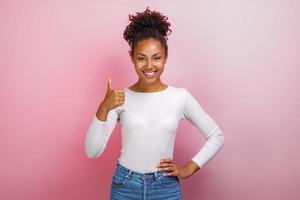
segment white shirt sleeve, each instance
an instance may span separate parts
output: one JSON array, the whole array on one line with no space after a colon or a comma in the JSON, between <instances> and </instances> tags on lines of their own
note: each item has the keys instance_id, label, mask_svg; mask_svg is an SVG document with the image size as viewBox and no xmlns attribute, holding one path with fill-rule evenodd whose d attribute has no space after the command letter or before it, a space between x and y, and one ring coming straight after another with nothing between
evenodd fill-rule
<instances>
[{"instance_id":1,"label":"white shirt sleeve","mask_svg":"<svg viewBox=\"0 0 300 200\"><path fill-rule=\"evenodd\" d=\"M209 160L213 158L216 153L220 150L223 145L225 141L224 135L223 135L222 131L215 121L210 117L188 90L186 92L183 116L186 119L194 125L205 135L206 141L202 148L199 151L192 159L200 168L204 166Z\"/></svg>"},{"instance_id":2,"label":"white shirt sleeve","mask_svg":"<svg viewBox=\"0 0 300 200\"><path fill-rule=\"evenodd\" d=\"M116 124L118 121L118 114L116 110L116 108L113 109L108 112L107 120L106 121L102 121L98 119L95 115L92 121L85 137L85 146L84 144L86 155L90 158L96 158L100 156L104 150L114 129Z\"/></svg>"}]
</instances>

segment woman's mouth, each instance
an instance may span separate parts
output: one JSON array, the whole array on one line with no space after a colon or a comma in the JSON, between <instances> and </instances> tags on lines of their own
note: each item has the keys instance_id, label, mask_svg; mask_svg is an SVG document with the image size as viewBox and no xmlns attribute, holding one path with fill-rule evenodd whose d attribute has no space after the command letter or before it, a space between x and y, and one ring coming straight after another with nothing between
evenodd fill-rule
<instances>
[{"instance_id":1,"label":"woman's mouth","mask_svg":"<svg viewBox=\"0 0 300 200\"><path fill-rule=\"evenodd\" d=\"M153 78L155 75L157 71L148 72L144 72L143 70L143 72L146 76L148 78Z\"/></svg>"}]
</instances>

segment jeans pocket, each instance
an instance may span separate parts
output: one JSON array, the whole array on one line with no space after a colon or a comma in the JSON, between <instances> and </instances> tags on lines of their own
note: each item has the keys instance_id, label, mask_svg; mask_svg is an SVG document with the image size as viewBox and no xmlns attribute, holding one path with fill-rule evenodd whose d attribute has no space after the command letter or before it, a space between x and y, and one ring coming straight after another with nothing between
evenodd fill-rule
<instances>
[{"instance_id":1,"label":"jeans pocket","mask_svg":"<svg viewBox=\"0 0 300 200\"><path fill-rule=\"evenodd\" d=\"M120 187L125 186L127 182L128 178L128 175L127 175L123 173L121 173L115 172L112 178L112 181L113 185Z\"/></svg>"},{"instance_id":2,"label":"jeans pocket","mask_svg":"<svg viewBox=\"0 0 300 200\"><path fill-rule=\"evenodd\" d=\"M164 175L158 177L158 182L160 186L165 187L173 188L174 187L178 187L179 185L179 178L176 176L162 176Z\"/></svg>"}]
</instances>

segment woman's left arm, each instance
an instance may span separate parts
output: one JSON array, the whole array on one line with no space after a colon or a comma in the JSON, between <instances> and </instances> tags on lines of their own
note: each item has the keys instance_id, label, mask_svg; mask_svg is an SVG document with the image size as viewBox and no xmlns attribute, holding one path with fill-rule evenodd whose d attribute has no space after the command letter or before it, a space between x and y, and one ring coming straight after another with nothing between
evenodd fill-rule
<instances>
[{"instance_id":1,"label":"woman's left arm","mask_svg":"<svg viewBox=\"0 0 300 200\"><path fill-rule=\"evenodd\" d=\"M164 159L160 164L161 168L164 166L174 171L166 175L176 175L181 178L185 178L190 176L205 165L208 161L212 159L221 148L224 145L225 139L222 131L218 125L207 113L189 91L185 89L185 97L183 113L182 118L186 119L199 129L202 134L204 134L206 141L202 148L198 152L185 166L181 167L175 164L172 160L168 159Z\"/></svg>"}]
</instances>

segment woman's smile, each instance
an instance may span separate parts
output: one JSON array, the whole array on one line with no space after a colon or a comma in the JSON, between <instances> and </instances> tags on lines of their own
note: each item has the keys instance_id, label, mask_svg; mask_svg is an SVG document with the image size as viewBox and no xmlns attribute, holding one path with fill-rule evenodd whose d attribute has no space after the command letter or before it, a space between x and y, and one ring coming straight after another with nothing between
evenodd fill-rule
<instances>
[{"instance_id":1,"label":"woman's smile","mask_svg":"<svg viewBox=\"0 0 300 200\"><path fill-rule=\"evenodd\" d=\"M148 87L150 88L154 86L163 85L160 79L161 74L163 73L165 64L167 59L164 47L161 44L159 40L152 38L147 38L149 39L144 39L138 42L136 47L135 47L132 59L136 71L139 77L138 85L142 86L143 87Z\"/></svg>"},{"instance_id":2,"label":"woman's smile","mask_svg":"<svg viewBox=\"0 0 300 200\"><path fill-rule=\"evenodd\" d=\"M143 72L147 78L154 78L156 74L157 70L156 71L148 72L143 71Z\"/></svg>"}]
</instances>

